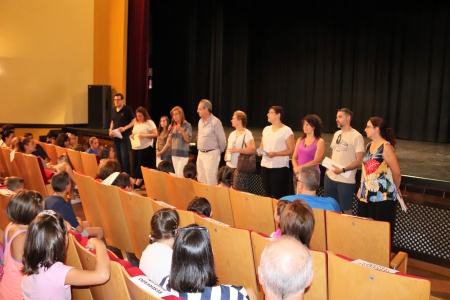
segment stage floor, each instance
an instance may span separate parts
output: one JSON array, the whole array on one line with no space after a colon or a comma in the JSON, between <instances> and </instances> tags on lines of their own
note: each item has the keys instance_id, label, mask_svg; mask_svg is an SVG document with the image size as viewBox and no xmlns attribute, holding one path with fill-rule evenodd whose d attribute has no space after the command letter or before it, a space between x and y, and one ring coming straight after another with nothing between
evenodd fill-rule
<instances>
[{"instance_id":1,"label":"stage floor","mask_svg":"<svg viewBox=\"0 0 450 300\"><path fill-rule=\"evenodd\" d=\"M420 142L408 140L397 140L396 152L403 175L446 181L450 181L450 143L442 143ZM75 128L79 131L83 131L85 134L107 136L109 130L103 129ZM326 147L326 156L331 157L331 152L330 145L333 133L326 133L322 136L325 141ZM262 133L262 128L249 128L254 136L257 148L259 147ZM225 132L227 137L234 128L230 127L225 127ZM294 131L295 140L302 135L302 131ZM193 127L193 137L196 138L197 127ZM366 145L370 140L365 137Z\"/></svg>"}]
</instances>

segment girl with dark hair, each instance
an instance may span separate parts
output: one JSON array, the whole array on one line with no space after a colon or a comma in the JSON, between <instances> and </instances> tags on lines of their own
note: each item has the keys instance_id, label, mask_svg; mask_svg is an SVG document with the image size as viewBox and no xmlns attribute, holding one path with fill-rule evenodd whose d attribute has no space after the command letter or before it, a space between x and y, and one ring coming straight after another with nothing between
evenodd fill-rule
<instances>
[{"instance_id":1,"label":"girl with dark hair","mask_svg":"<svg viewBox=\"0 0 450 300\"><path fill-rule=\"evenodd\" d=\"M217 178L219 188L220 187L224 187L231 188L233 184L233 181L234 169L229 167L230 166L222 166L218 171Z\"/></svg>"},{"instance_id":2,"label":"girl with dark hair","mask_svg":"<svg viewBox=\"0 0 450 300\"><path fill-rule=\"evenodd\" d=\"M59 133L55 141L55 145L56 145L63 148L70 148L70 140L69 136L65 133Z\"/></svg>"},{"instance_id":3,"label":"girl with dark hair","mask_svg":"<svg viewBox=\"0 0 450 300\"><path fill-rule=\"evenodd\" d=\"M168 116L163 116L160 118L160 122L158 128L157 149L156 156L157 154L156 161L156 165L157 165L163 160L164 160L172 162L171 153L171 148L170 146L165 149L164 152L160 152L164 149L165 144L166 145L169 133L169 124L170 122Z\"/></svg>"},{"instance_id":4,"label":"girl with dark hair","mask_svg":"<svg viewBox=\"0 0 450 300\"><path fill-rule=\"evenodd\" d=\"M145 108L141 106L136 109L136 118L130 138L132 146L133 155L132 156L133 163L132 164L132 172L131 176L133 179L135 189L141 189L143 178L141 168L142 166L154 169L156 169L156 152L154 146L154 139L158 137L156 126Z\"/></svg>"},{"instance_id":5,"label":"girl with dark hair","mask_svg":"<svg viewBox=\"0 0 450 300\"><path fill-rule=\"evenodd\" d=\"M12 222L6 227L4 241L4 247L5 251L4 258L4 274L0 284L0 299L23 299L21 287L22 277L21 269L23 268L22 260L24 249L24 242L26 238L28 226L33 220L44 208L44 199L40 194L34 191L23 190L14 195L8 203L6 210L6 215Z\"/></svg>"},{"instance_id":6,"label":"girl with dark hair","mask_svg":"<svg viewBox=\"0 0 450 300\"><path fill-rule=\"evenodd\" d=\"M105 159L116 159L115 154L114 147L108 145L104 145L99 147L99 154L100 162Z\"/></svg>"},{"instance_id":7,"label":"girl with dark hair","mask_svg":"<svg viewBox=\"0 0 450 300\"><path fill-rule=\"evenodd\" d=\"M286 200L279 200L277 203L276 207L274 209L274 220L276 225L276 229L278 229L269 236L272 238L277 238L281 236L280 222L281 216L287 204L291 203L290 202Z\"/></svg>"},{"instance_id":8,"label":"girl with dark hair","mask_svg":"<svg viewBox=\"0 0 450 300\"><path fill-rule=\"evenodd\" d=\"M105 283L110 278L110 264L105 244L100 240L96 238L88 239L87 248L96 250L96 261L94 270L79 270L70 266L64 265L68 240L68 236L70 229L70 225L58 214L51 210L45 210L40 213L29 226L25 243L23 259L24 264L22 272L25 273L22 282L23 299L50 299L67 299L71 299L71 285L80 286L96 285Z\"/></svg>"},{"instance_id":9,"label":"girl with dark hair","mask_svg":"<svg viewBox=\"0 0 450 300\"><path fill-rule=\"evenodd\" d=\"M367 123L365 130L368 138L372 140L366 147L362 165L361 184L360 192L357 193L360 199L358 203L358 216L367 217L371 218L375 220L386 221L391 224L391 237L394 231L396 204L395 200L400 196L401 170L396 156L394 151L394 147L396 142L394 133L392 129L387 127L386 121L379 117L371 117Z\"/></svg>"},{"instance_id":10,"label":"girl with dark hair","mask_svg":"<svg viewBox=\"0 0 450 300\"><path fill-rule=\"evenodd\" d=\"M208 229L203 227L193 224L180 229L174 243L172 261L172 265L170 275L162 280L161 286L177 296L184 299L200 299L204 300L213 299L227 299L231 300L238 299L250 299L245 288L240 286L226 285L222 284L216 285L218 281L215 270L214 259Z\"/></svg>"},{"instance_id":11,"label":"girl with dark hair","mask_svg":"<svg viewBox=\"0 0 450 300\"><path fill-rule=\"evenodd\" d=\"M301 200L295 200L295 201L286 205L280 219L280 223L281 235L287 235L296 237L300 241L309 248L310 246L310 241L314 230L315 222L314 214L311 208L305 201Z\"/></svg>"},{"instance_id":12,"label":"girl with dark hair","mask_svg":"<svg viewBox=\"0 0 450 300\"><path fill-rule=\"evenodd\" d=\"M289 156L293 153L295 145L293 132L290 127L286 126L282 122L284 115L284 111L282 107L278 106L272 106L267 114L268 121L272 125L264 127L260 147L258 150L258 154L263 156L261 162L261 175L266 197L267 196L278 199L289 194L289 184L292 172L289 169Z\"/></svg>"},{"instance_id":13,"label":"girl with dark hair","mask_svg":"<svg viewBox=\"0 0 450 300\"><path fill-rule=\"evenodd\" d=\"M168 208L164 208L156 212L151 219L151 226L150 243L143 252L140 261L139 267L145 274L148 278L156 283L160 283L163 278L169 275L172 261L173 246L175 237L178 231L179 223L179 216L176 210Z\"/></svg>"}]
</instances>

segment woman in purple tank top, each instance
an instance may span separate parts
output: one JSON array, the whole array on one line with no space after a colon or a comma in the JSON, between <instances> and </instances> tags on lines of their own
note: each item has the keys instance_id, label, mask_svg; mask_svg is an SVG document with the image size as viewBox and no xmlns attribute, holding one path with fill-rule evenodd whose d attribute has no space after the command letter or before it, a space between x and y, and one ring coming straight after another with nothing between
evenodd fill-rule
<instances>
[{"instance_id":1,"label":"woman in purple tank top","mask_svg":"<svg viewBox=\"0 0 450 300\"><path fill-rule=\"evenodd\" d=\"M294 152L292 158L293 170L296 175L302 167L315 167L320 174L319 164L321 163L325 153L325 146L324 141L321 137L322 121L318 115L306 115L302 120L304 135L297 140Z\"/></svg>"}]
</instances>

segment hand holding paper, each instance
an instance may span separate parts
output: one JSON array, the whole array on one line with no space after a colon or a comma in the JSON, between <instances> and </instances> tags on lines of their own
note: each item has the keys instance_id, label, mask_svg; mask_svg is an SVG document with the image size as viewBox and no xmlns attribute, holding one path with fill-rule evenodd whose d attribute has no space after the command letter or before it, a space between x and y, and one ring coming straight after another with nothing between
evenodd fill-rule
<instances>
[{"instance_id":1,"label":"hand holding paper","mask_svg":"<svg viewBox=\"0 0 450 300\"><path fill-rule=\"evenodd\" d=\"M332 170L335 168L339 168L341 169L345 167L341 165L340 164L333 161L330 158L326 157L325 158L322 163L323 166L330 170ZM347 171L344 173L338 174L345 178L349 178L351 174L351 172Z\"/></svg>"}]
</instances>

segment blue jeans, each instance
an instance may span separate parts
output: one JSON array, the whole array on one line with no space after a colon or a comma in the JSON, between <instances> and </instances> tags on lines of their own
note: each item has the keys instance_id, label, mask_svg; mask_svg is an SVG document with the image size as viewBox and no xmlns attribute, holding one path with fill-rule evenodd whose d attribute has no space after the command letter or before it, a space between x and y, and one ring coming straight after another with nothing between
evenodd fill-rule
<instances>
[{"instance_id":1,"label":"blue jeans","mask_svg":"<svg viewBox=\"0 0 450 300\"><path fill-rule=\"evenodd\" d=\"M342 183L332 180L325 174L324 179L324 197L331 197L335 199L339 203L341 210L345 211L346 210L351 210L352 206L355 189L355 184Z\"/></svg>"},{"instance_id":2,"label":"blue jeans","mask_svg":"<svg viewBox=\"0 0 450 300\"><path fill-rule=\"evenodd\" d=\"M131 142L128 136L123 135L123 139L115 138L114 139L114 146L117 158L120 164L122 173L123 172L127 172L125 173L130 174L130 162L129 153L131 149Z\"/></svg>"}]
</instances>

